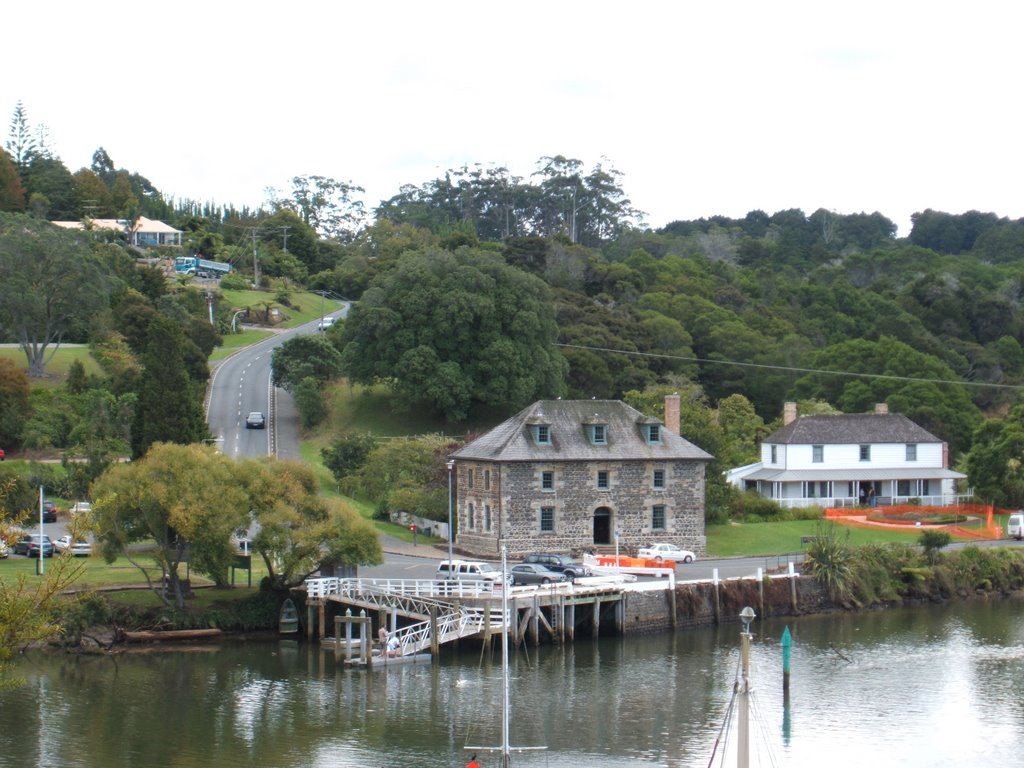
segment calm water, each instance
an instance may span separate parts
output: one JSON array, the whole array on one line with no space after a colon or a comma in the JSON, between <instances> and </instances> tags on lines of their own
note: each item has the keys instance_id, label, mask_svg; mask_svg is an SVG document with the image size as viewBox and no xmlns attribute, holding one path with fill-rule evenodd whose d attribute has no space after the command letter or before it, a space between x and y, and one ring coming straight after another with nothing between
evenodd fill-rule
<instances>
[{"instance_id":1,"label":"calm water","mask_svg":"<svg viewBox=\"0 0 1024 768\"><path fill-rule=\"evenodd\" d=\"M306 645L276 642L221 646L211 651L133 653L107 657L33 655L18 668L28 685L0 696L0 765L135 768L395 766L462 767L468 759L464 745L500 743L500 646L491 654L467 646L436 664L367 672L337 668L332 655ZM1002 601L753 624L752 765L910 767L1020 765L1024 754L1024 603ZM515 766L707 766L728 707L739 662L739 628L731 627L624 640L579 641L571 647L516 650L512 661L512 745L549 747L547 751L513 755ZM780 635L787 622L793 635L791 705L783 707ZM496 765L496 757L481 755L482 766Z\"/></svg>"}]
</instances>

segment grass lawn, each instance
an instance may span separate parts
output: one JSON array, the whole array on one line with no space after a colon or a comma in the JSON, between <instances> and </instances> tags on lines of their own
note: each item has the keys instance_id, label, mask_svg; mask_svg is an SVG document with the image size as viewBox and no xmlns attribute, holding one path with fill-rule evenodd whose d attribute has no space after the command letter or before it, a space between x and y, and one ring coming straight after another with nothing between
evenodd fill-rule
<instances>
[{"instance_id":1,"label":"grass lawn","mask_svg":"<svg viewBox=\"0 0 1024 768\"><path fill-rule=\"evenodd\" d=\"M99 365L91 355L89 348L83 345L77 346L62 345L43 369L46 375L43 379L30 379L30 386L59 386L65 382L72 362L78 359L83 365L87 375L104 376L103 372ZM5 346L0 348L0 358L6 358L22 369L27 370L27 364L25 356L21 349L16 347Z\"/></svg>"},{"instance_id":2,"label":"grass lawn","mask_svg":"<svg viewBox=\"0 0 1024 768\"><path fill-rule=\"evenodd\" d=\"M706 529L708 557L778 555L803 551L806 547L801 544L801 537L816 535L818 520L767 523L710 525ZM887 543L917 544L920 537L920 530L909 527L905 530L871 529L826 523L837 528L841 537L849 536L848 543L853 546Z\"/></svg>"},{"instance_id":3,"label":"grass lawn","mask_svg":"<svg viewBox=\"0 0 1024 768\"><path fill-rule=\"evenodd\" d=\"M223 359L231 355L239 349L249 346L269 337L274 335L272 331L266 330L251 329L247 328L240 333L234 334L229 334L223 337L223 341L222 345L214 350L209 359L211 361L215 361Z\"/></svg>"},{"instance_id":4,"label":"grass lawn","mask_svg":"<svg viewBox=\"0 0 1024 768\"><path fill-rule=\"evenodd\" d=\"M323 299L317 294L298 290L289 292L289 303L293 306L287 307L275 301L279 292L247 290L229 290L221 289L224 299L233 307L240 308L249 307L255 310L262 310L268 302L282 312L286 319L279 327L291 328L321 317L321 312L328 314L341 308L342 303L329 299Z\"/></svg>"}]
</instances>

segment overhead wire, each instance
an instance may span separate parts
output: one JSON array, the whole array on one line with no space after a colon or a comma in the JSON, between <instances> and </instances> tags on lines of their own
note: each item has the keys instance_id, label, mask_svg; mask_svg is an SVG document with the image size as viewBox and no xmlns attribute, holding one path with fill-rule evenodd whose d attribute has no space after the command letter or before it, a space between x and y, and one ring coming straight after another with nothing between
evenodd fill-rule
<instances>
[{"instance_id":1,"label":"overhead wire","mask_svg":"<svg viewBox=\"0 0 1024 768\"><path fill-rule=\"evenodd\" d=\"M985 387L1015 390L1024 390L1024 384L1006 384L922 377L904 376L893 374L865 373L861 372L799 367L772 364L754 363L731 360L720 360L696 357L655 353L595 346L563 343L555 343L557 347L671 360L718 365L727 365L750 368L774 370L793 373L844 376L858 378L892 380L949 385Z\"/></svg>"}]
</instances>

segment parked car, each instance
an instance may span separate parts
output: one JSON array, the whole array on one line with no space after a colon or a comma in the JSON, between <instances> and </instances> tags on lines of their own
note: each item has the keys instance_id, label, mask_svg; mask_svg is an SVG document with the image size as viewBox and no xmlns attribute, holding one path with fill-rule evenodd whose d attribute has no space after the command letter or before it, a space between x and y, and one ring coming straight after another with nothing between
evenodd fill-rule
<instances>
[{"instance_id":1,"label":"parked car","mask_svg":"<svg viewBox=\"0 0 1024 768\"><path fill-rule=\"evenodd\" d=\"M22 554L31 557L38 557L42 549L42 557L52 557L54 553L54 546L49 536L26 533L22 537L14 546L14 554Z\"/></svg>"},{"instance_id":2,"label":"parked car","mask_svg":"<svg viewBox=\"0 0 1024 768\"><path fill-rule=\"evenodd\" d=\"M261 412L250 412L246 418L246 429L265 429L265 415Z\"/></svg>"},{"instance_id":3,"label":"parked car","mask_svg":"<svg viewBox=\"0 0 1024 768\"><path fill-rule=\"evenodd\" d=\"M6 457L5 451L2 449L0 449L0 461L4 461Z\"/></svg>"},{"instance_id":4,"label":"parked car","mask_svg":"<svg viewBox=\"0 0 1024 768\"><path fill-rule=\"evenodd\" d=\"M0 538L0 559L6 559L9 555L9 547L4 539Z\"/></svg>"},{"instance_id":5,"label":"parked car","mask_svg":"<svg viewBox=\"0 0 1024 768\"><path fill-rule=\"evenodd\" d=\"M640 558L652 559L658 561L672 561L676 562L689 563L693 562L696 558L695 554L691 551L685 550L672 543L654 543L646 547L640 549L637 556Z\"/></svg>"},{"instance_id":6,"label":"parked car","mask_svg":"<svg viewBox=\"0 0 1024 768\"><path fill-rule=\"evenodd\" d=\"M555 571L539 564L516 564L510 570L513 585L526 585L549 584L559 582L563 583L571 580L566 574Z\"/></svg>"},{"instance_id":7,"label":"parked car","mask_svg":"<svg viewBox=\"0 0 1024 768\"><path fill-rule=\"evenodd\" d=\"M89 514L92 510L91 503L86 501L78 501L71 507L70 512L72 515L83 514Z\"/></svg>"},{"instance_id":8,"label":"parked car","mask_svg":"<svg viewBox=\"0 0 1024 768\"><path fill-rule=\"evenodd\" d=\"M1009 516L1007 524L1007 536L1015 539L1019 541L1024 537L1024 511L1018 511Z\"/></svg>"},{"instance_id":9,"label":"parked car","mask_svg":"<svg viewBox=\"0 0 1024 768\"><path fill-rule=\"evenodd\" d=\"M477 581L486 582L500 582L502 578L502 572L489 563L482 561L452 560L444 560L439 563L435 576L439 580Z\"/></svg>"},{"instance_id":10,"label":"parked car","mask_svg":"<svg viewBox=\"0 0 1024 768\"><path fill-rule=\"evenodd\" d=\"M569 580L592 575L591 569L581 564L573 562L572 558L565 554L547 553L530 553L525 556L522 562L526 564L537 564L542 565L553 571L564 573Z\"/></svg>"},{"instance_id":11,"label":"parked car","mask_svg":"<svg viewBox=\"0 0 1024 768\"><path fill-rule=\"evenodd\" d=\"M335 318L331 317L325 317L319 322L317 327L318 331L325 331L332 327L335 322Z\"/></svg>"},{"instance_id":12,"label":"parked car","mask_svg":"<svg viewBox=\"0 0 1024 768\"><path fill-rule=\"evenodd\" d=\"M89 542L79 539L74 539L69 535L65 535L56 539L53 543L56 552L60 554L67 552L74 556L90 556L92 553L92 546Z\"/></svg>"},{"instance_id":13,"label":"parked car","mask_svg":"<svg viewBox=\"0 0 1024 768\"><path fill-rule=\"evenodd\" d=\"M57 523L57 505L51 501L47 500L43 502L43 523Z\"/></svg>"}]
</instances>

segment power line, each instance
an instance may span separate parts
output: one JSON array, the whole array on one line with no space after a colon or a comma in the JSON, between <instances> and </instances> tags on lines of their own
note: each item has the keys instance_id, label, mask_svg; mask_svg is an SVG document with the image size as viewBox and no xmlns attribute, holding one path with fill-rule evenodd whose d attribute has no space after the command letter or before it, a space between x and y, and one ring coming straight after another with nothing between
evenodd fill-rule
<instances>
[{"instance_id":1,"label":"power line","mask_svg":"<svg viewBox=\"0 0 1024 768\"><path fill-rule=\"evenodd\" d=\"M744 362L672 355L583 345L556 343L556 346L598 352L608 352L618 354L710 364L727 365L805 374L809 373L872 379L881 379L939 384L997 388L1015 390L1024 390L1024 385L1018 385L918 377L830 370Z\"/></svg>"}]
</instances>

